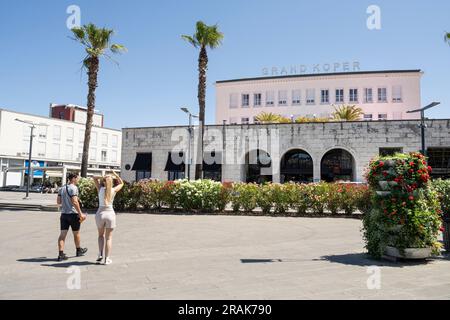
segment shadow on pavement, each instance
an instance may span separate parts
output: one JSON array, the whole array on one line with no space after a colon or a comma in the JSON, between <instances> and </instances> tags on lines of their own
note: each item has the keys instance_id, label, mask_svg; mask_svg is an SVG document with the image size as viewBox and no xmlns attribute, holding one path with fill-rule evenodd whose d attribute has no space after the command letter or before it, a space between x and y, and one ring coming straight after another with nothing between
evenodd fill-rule
<instances>
[{"instance_id":1,"label":"shadow on pavement","mask_svg":"<svg viewBox=\"0 0 450 320\"><path fill-rule=\"evenodd\" d=\"M319 259L315 259L314 261L328 261L332 263L337 263L347 265L359 266L366 267L371 266L388 267L392 267L401 268L411 266L424 265L428 263L434 259L413 261L399 260L397 262L393 262L385 260L377 260L372 258L366 253L352 253L350 254L332 255L324 256Z\"/></svg>"},{"instance_id":2,"label":"shadow on pavement","mask_svg":"<svg viewBox=\"0 0 450 320\"><path fill-rule=\"evenodd\" d=\"M60 268L67 268L73 266L85 266L96 265L100 265L98 264L93 262L87 261L80 261L78 262L67 262L51 264L41 264L41 266L51 267Z\"/></svg>"},{"instance_id":3,"label":"shadow on pavement","mask_svg":"<svg viewBox=\"0 0 450 320\"><path fill-rule=\"evenodd\" d=\"M46 262L56 262L57 260L57 258L37 257L39 258L18 259L17 261L20 262L39 263Z\"/></svg>"}]
</instances>

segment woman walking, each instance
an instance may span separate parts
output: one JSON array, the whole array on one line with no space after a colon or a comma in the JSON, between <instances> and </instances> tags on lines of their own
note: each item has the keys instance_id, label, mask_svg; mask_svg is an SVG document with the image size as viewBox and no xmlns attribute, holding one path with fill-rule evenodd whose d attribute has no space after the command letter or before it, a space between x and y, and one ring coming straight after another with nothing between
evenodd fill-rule
<instances>
[{"instance_id":1,"label":"woman walking","mask_svg":"<svg viewBox=\"0 0 450 320\"><path fill-rule=\"evenodd\" d=\"M99 206L96 216L96 222L98 230L98 236L99 254L97 259L97 263L101 263L103 259L106 266L112 263L110 257L112 245L112 235L113 231L116 226L116 215L113 206L114 197L122 188L124 184L122 179L114 172L112 172L114 176L108 175L101 177L93 177L98 192ZM114 180L118 180L118 184L114 187Z\"/></svg>"}]
</instances>

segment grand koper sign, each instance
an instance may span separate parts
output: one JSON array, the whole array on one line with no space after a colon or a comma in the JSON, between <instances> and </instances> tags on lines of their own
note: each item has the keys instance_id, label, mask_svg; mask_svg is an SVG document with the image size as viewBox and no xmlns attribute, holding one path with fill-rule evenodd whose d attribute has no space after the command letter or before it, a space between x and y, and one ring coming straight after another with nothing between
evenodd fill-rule
<instances>
[{"instance_id":1,"label":"grand koper sign","mask_svg":"<svg viewBox=\"0 0 450 320\"><path fill-rule=\"evenodd\" d=\"M265 67L262 70L262 75L265 76L295 75L300 74L330 73L341 72L353 72L361 70L360 63L359 61L353 61L351 62L339 62L320 64L307 65L305 64L285 66L281 66Z\"/></svg>"}]
</instances>

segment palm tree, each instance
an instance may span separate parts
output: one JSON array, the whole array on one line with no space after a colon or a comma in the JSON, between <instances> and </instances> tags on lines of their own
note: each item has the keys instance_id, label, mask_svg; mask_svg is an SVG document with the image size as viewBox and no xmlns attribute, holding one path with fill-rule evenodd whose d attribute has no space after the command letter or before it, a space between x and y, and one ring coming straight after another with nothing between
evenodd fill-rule
<instances>
[{"instance_id":1,"label":"palm tree","mask_svg":"<svg viewBox=\"0 0 450 320\"><path fill-rule=\"evenodd\" d=\"M97 27L92 23L80 27L76 27L71 30L74 36L72 39L80 43L84 48L86 52L86 56L83 60L83 66L87 69L88 81L87 112L87 117L81 167L81 176L86 178L89 156L89 150L91 131L95 106L95 91L98 85L98 76L100 61L100 57L104 56L111 59L109 52L116 54L127 50L124 46L117 44L110 44L111 38L114 32L113 30Z\"/></svg>"},{"instance_id":2,"label":"palm tree","mask_svg":"<svg viewBox=\"0 0 450 320\"><path fill-rule=\"evenodd\" d=\"M363 115L363 110L355 105L344 105L339 107L335 107L335 111L333 115L334 120L341 121L355 121L360 120L362 115Z\"/></svg>"},{"instance_id":3,"label":"palm tree","mask_svg":"<svg viewBox=\"0 0 450 320\"><path fill-rule=\"evenodd\" d=\"M187 41L196 48L200 49L198 61L198 73L199 71L198 90L199 116L199 123L200 127L199 134L199 140L197 156L197 163L195 167L195 179L201 179L202 175L202 167L203 161L198 161L203 158L203 141L205 117L206 101L205 102L206 90L206 73L208 65L208 59L207 48L214 49L220 46L224 37L223 33L220 32L217 24L209 26L199 20L196 24L196 30L194 35L190 36L186 35L182 35L182 39Z\"/></svg>"},{"instance_id":4,"label":"palm tree","mask_svg":"<svg viewBox=\"0 0 450 320\"><path fill-rule=\"evenodd\" d=\"M255 119L257 122L265 124L275 123L279 123L282 117L280 115L269 112L262 112L256 116Z\"/></svg>"}]
</instances>

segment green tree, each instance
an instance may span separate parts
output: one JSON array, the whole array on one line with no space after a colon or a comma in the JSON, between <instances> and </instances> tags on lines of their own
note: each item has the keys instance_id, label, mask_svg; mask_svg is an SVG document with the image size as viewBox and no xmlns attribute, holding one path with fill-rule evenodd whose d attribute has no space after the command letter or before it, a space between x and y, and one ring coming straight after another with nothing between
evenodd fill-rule
<instances>
[{"instance_id":1,"label":"green tree","mask_svg":"<svg viewBox=\"0 0 450 320\"><path fill-rule=\"evenodd\" d=\"M197 163L195 167L195 179L202 179L203 140L205 119L206 99L206 73L208 66L208 56L207 49L214 49L220 46L224 37L223 33L220 32L217 24L209 26L200 20L196 24L196 29L194 35L190 36L186 35L182 35L182 39L188 41L191 45L200 50L198 60L198 92L199 114L199 121L200 125L198 150L197 155Z\"/></svg>"},{"instance_id":2,"label":"green tree","mask_svg":"<svg viewBox=\"0 0 450 320\"><path fill-rule=\"evenodd\" d=\"M255 119L257 122L265 124L274 123L279 123L282 121L282 117L280 115L269 112L262 112L256 116Z\"/></svg>"},{"instance_id":3,"label":"green tree","mask_svg":"<svg viewBox=\"0 0 450 320\"><path fill-rule=\"evenodd\" d=\"M343 105L339 107L334 107L335 109L333 116L334 120L341 121L355 121L360 120L362 115L363 115L363 110L355 105Z\"/></svg>"},{"instance_id":4,"label":"green tree","mask_svg":"<svg viewBox=\"0 0 450 320\"><path fill-rule=\"evenodd\" d=\"M84 47L86 54L85 58L83 60L83 66L86 68L88 77L87 115L85 134L81 167L81 177L87 177L87 172L89 156L89 147L95 107L95 92L98 85L98 75L101 57L105 57L111 59L110 53L115 54L127 51L124 46L117 44L110 44L114 31L109 29L96 27L93 23L79 27L73 28L72 31L74 37L72 39L78 42Z\"/></svg>"}]
</instances>

